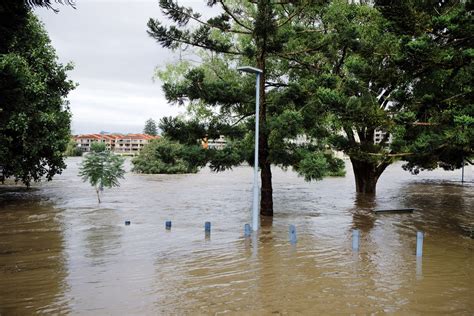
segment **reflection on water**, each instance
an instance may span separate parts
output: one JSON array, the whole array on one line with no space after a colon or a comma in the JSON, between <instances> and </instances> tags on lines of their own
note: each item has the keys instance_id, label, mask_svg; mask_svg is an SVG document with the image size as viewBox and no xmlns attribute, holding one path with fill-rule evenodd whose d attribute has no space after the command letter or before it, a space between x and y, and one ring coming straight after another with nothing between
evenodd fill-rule
<instances>
[{"instance_id":1,"label":"reflection on water","mask_svg":"<svg viewBox=\"0 0 474 316\"><path fill-rule=\"evenodd\" d=\"M63 232L61 225L61 210L54 208L52 203L37 198L37 192L33 190L28 191L21 188L0 188L0 315L22 315L37 312L44 313L68 311L68 297L64 294L67 292L65 258Z\"/></svg>"},{"instance_id":2,"label":"reflection on water","mask_svg":"<svg viewBox=\"0 0 474 316\"><path fill-rule=\"evenodd\" d=\"M52 182L40 185L31 191L15 189L0 190L0 314L57 313L91 314L210 314L227 312L246 314L362 314L394 312L403 314L438 313L472 314L474 286L474 241L471 237L474 221L474 192L472 183L462 186L458 183L460 173L439 171L412 176L401 170L400 165L391 166L381 178L376 199L355 195L351 167L346 178L331 178L308 184L293 173L274 169L275 218L262 218L262 227L258 234L245 239L243 225L250 222L252 169L243 167L215 175L205 170L195 175L127 175L120 188L105 191L104 202L98 206L91 188L77 177L77 159L69 159L69 168ZM373 214L372 209L413 207L419 210L411 214ZM425 231L424 256L418 261L415 256L417 230ZM351 250L352 229L360 229L360 249L356 253ZM298 241L294 247L289 243L287 227L291 224L296 226ZM212 221L212 234L205 238L204 221ZM167 231L163 225L166 220L173 220L172 230ZM466 169L466 179L472 181L472 169ZM124 220L131 220L131 226L124 226Z\"/></svg>"}]
</instances>

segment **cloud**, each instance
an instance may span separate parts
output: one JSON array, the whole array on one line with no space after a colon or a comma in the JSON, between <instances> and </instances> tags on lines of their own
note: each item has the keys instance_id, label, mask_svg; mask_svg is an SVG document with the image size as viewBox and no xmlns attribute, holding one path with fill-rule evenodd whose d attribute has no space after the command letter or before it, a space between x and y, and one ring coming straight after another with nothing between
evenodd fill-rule
<instances>
[{"instance_id":1,"label":"cloud","mask_svg":"<svg viewBox=\"0 0 474 316\"><path fill-rule=\"evenodd\" d=\"M44 23L61 62L66 63L72 61L76 67L68 76L80 85L68 97L73 117L72 128L75 133L94 133L103 130L119 132L140 132L146 120L150 117L156 120L164 116L175 115L184 110L167 104L161 89L161 83L152 80L155 67L177 60L177 56L170 51L163 48L146 34L148 18L161 16L157 0L136 1L82 0L77 2L77 9L58 5L60 12L56 14L50 10L38 8L34 11ZM184 4L203 7L202 1L183 1Z\"/></svg>"},{"instance_id":2,"label":"cloud","mask_svg":"<svg viewBox=\"0 0 474 316\"><path fill-rule=\"evenodd\" d=\"M114 81L108 80L88 78L81 87L81 91L77 90L72 92L69 97L71 110L73 114L73 128L75 133L88 133L97 132L101 130L120 132L140 132L143 128L146 119L153 118L156 120L164 116L176 115L184 109L169 105L164 97L158 84L152 85L144 85L137 83L115 80Z\"/></svg>"}]
</instances>

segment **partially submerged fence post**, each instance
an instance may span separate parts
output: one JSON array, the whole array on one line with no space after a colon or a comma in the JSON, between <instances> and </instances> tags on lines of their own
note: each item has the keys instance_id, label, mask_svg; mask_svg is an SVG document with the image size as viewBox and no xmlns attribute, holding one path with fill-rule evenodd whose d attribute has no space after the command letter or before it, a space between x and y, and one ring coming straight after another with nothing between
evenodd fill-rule
<instances>
[{"instance_id":1,"label":"partially submerged fence post","mask_svg":"<svg viewBox=\"0 0 474 316\"><path fill-rule=\"evenodd\" d=\"M423 253L423 240L424 236L423 232L419 231L417 233L417 238L416 255L417 257L421 257Z\"/></svg>"},{"instance_id":2,"label":"partially submerged fence post","mask_svg":"<svg viewBox=\"0 0 474 316\"><path fill-rule=\"evenodd\" d=\"M358 251L359 249L359 234L360 236L359 230L355 229L354 229L352 233L352 250L354 251Z\"/></svg>"},{"instance_id":3,"label":"partially submerged fence post","mask_svg":"<svg viewBox=\"0 0 474 316\"><path fill-rule=\"evenodd\" d=\"M251 228L249 224L245 224L244 227L244 235L245 237L249 237L251 234Z\"/></svg>"},{"instance_id":4,"label":"partially submerged fence post","mask_svg":"<svg viewBox=\"0 0 474 316\"><path fill-rule=\"evenodd\" d=\"M294 225L289 225L289 239L291 244L296 244L297 240L296 231L296 229Z\"/></svg>"},{"instance_id":5,"label":"partially submerged fence post","mask_svg":"<svg viewBox=\"0 0 474 316\"><path fill-rule=\"evenodd\" d=\"M206 237L210 237L209 236L211 232L211 222L205 222L205 233Z\"/></svg>"}]
</instances>

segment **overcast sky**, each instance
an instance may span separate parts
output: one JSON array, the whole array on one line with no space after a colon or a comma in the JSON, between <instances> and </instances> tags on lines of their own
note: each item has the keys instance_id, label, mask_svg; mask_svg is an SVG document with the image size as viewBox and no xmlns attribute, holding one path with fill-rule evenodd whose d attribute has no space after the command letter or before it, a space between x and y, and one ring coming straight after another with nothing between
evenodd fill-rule
<instances>
[{"instance_id":1,"label":"overcast sky","mask_svg":"<svg viewBox=\"0 0 474 316\"><path fill-rule=\"evenodd\" d=\"M69 73L69 77L80 85L68 96L72 113L72 134L87 133L97 133L101 131L128 133L141 133L148 117L157 120L164 116L175 115L185 110L174 105L169 105L165 99L159 81L152 82L155 66L163 66L178 59L177 55L163 48L146 33L146 24L150 17L156 18L161 16L157 0L76 0L76 9L67 6L55 5L61 11L57 13L43 8L36 8L35 12L44 23L61 62L65 63L71 61L75 64L75 69ZM191 5L199 9L205 8L205 0L181 0L180 4Z\"/></svg>"}]
</instances>

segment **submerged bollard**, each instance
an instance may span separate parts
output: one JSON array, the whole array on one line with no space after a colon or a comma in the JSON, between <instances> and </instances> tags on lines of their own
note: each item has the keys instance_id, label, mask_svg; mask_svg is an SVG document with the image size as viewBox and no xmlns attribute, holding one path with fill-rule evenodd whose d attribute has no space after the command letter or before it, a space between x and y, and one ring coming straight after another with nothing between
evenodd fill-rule
<instances>
[{"instance_id":1,"label":"submerged bollard","mask_svg":"<svg viewBox=\"0 0 474 316\"><path fill-rule=\"evenodd\" d=\"M423 253L423 240L424 236L423 232L419 231L417 233L417 240L416 255L417 257L421 257Z\"/></svg>"},{"instance_id":2,"label":"submerged bollard","mask_svg":"<svg viewBox=\"0 0 474 316\"><path fill-rule=\"evenodd\" d=\"M211 222L205 222L205 232L206 234L210 234L211 230Z\"/></svg>"},{"instance_id":3,"label":"submerged bollard","mask_svg":"<svg viewBox=\"0 0 474 316\"><path fill-rule=\"evenodd\" d=\"M251 228L249 224L245 224L244 227L244 235L245 237L249 237L251 234Z\"/></svg>"},{"instance_id":4,"label":"submerged bollard","mask_svg":"<svg viewBox=\"0 0 474 316\"><path fill-rule=\"evenodd\" d=\"M296 229L294 225L289 225L289 239L291 244L296 244L297 240L296 231Z\"/></svg>"},{"instance_id":5,"label":"submerged bollard","mask_svg":"<svg viewBox=\"0 0 474 316\"><path fill-rule=\"evenodd\" d=\"M127 226L131 224L131 221L127 220L126 219L125 224Z\"/></svg>"},{"instance_id":6,"label":"submerged bollard","mask_svg":"<svg viewBox=\"0 0 474 316\"><path fill-rule=\"evenodd\" d=\"M360 236L359 230L355 229L354 229L352 233L352 250L354 251L358 251L359 249L359 234Z\"/></svg>"},{"instance_id":7,"label":"submerged bollard","mask_svg":"<svg viewBox=\"0 0 474 316\"><path fill-rule=\"evenodd\" d=\"M171 221L167 221L166 220L165 225L166 230L171 230L172 222Z\"/></svg>"},{"instance_id":8,"label":"submerged bollard","mask_svg":"<svg viewBox=\"0 0 474 316\"><path fill-rule=\"evenodd\" d=\"M211 230L211 222L205 222L205 240L210 240Z\"/></svg>"}]
</instances>

